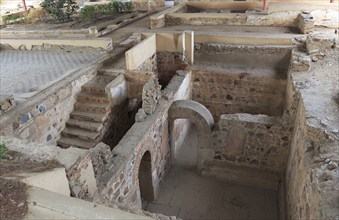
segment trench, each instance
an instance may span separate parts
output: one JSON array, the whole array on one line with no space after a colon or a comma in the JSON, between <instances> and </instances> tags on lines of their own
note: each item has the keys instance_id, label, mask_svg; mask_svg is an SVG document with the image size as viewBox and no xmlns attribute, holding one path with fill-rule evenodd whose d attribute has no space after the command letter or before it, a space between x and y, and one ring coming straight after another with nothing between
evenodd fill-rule
<instances>
[{"instance_id":1,"label":"trench","mask_svg":"<svg viewBox=\"0 0 339 220\"><path fill-rule=\"evenodd\" d=\"M182 219L278 219L277 200L277 192L273 190L231 183L223 181L219 179L205 176L201 176L196 173L196 163L197 139L197 132L195 126L192 125L179 151L176 162L172 164L172 168L166 177L156 200L148 203L145 210L159 213L170 216L176 216Z\"/></svg>"},{"instance_id":2,"label":"trench","mask_svg":"<svg viewBox=\"0 0 339 220\"><path fill-rule=\"evenodd\" d=\"M201 176L196 172L198 140L197 128L187 120L181 119L179 129L172 131L177 139L185 136L183 141L176 143L172 162L171 167L160 188L157 198L143 206L145 210L185 219L281 219L285 199L281 187L288 158L291 132L290 117L284 117L289 100L287 92L288 84L288 71L291 49L287 47L273 47L239 46L211 43L201 44L195 43L195 63L191 68L191 76L192 100L203 104L211 113L215 122L212 132L212 145L213 156L205 163ZM160 72L164 69L170 68L159 68ZM161 60L160 53L157 60Z\"/></svg>"}]
</instances>

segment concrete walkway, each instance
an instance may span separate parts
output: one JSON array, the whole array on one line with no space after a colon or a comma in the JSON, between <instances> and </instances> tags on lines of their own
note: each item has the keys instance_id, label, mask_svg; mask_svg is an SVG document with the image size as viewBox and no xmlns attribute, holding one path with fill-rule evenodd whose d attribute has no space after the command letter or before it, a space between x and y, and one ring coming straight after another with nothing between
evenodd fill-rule
<instances>
[{"instance_id":1,"label":"concrete walkway","mask_svg":"<svg viewBox=\"0 0 339 220\"><path fill-rule=\"evenodd\" d=\"M157 199L148 203L146 210L172 216L176 216L185 220L192 219L192 220L201 219L245 219L272 220L277 219L277 192L269 190L230 184L207 177L198 176L195 172L195 161L192 161L197 157L193 154L196 152L196 132L189 135L179 152L178 160L164 181Z\"/></svg>"},{"instance_id":2,"label":"concrete walkway","mask_svg":"<svg viewBox=\"0 0 339 220\"><path fill-rule=\"evenodd\" d=\"M56 80L66 76L70 73L83 67L95 62L104 56L104 54L90 53L75 53L53 52L23 51L14 51L6 50L0 52L0 95L10 95L24 93L35 92L44 87L52 83Z\"/></svg>"}]
</instances>

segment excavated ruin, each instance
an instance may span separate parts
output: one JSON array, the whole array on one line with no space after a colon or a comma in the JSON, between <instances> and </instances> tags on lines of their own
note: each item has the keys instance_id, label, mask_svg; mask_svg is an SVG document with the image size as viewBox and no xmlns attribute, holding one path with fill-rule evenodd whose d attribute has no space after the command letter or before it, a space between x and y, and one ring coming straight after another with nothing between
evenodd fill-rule
<instances>
[{"instance_id":1,"label":"excavated ruin","mask_svg":"<svg viewBox=\"0 0 339 220\"><path fill-rule=\"evenodd\" d=\"M272 2L266 14L259 8L260 2L187 2L145 17L118 29L119 34L108 29L92 39L91 47L86 41L69 40L73 45L64 45L63 41L56 41L53 47L85 53L97 53L96 60L74 69L69 69L67 74L29 94L1 94L0 140L7 147L6 159L0 159L2 188L0 194L11 200L11 207L1 202L1 217L10 218L16 206L24 218L161 219L338 219L339 108L337 23L332 3L294 3ZM54 36L43 39L6 38L1 44L4 57L8 49L24 48L39 48L47 53L63 53L47 51ZM25 197L7 197L11 181L20 182L13 189L17 193L22 187ZM27 161L30 169L20 169ZM149 8L162 4L156 0ZM8 37L16 31L4 32ZM145 7L146 2L137 2L140 6ZM320 19L326 13L327 19ZM76 32L69 32L68 37Z\"/></svg>"}]
</instances>

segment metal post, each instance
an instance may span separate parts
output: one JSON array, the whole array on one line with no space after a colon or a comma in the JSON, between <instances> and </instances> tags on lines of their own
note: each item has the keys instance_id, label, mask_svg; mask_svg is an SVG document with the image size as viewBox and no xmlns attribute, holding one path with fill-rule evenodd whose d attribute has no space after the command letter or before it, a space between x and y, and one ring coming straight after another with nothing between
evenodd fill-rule
<instances>
[{"instance_id":1,"label":"metal post","mask_svg":"<svg viewBox=\"0 0 339 220\"><path fill-rule=\"evenodd\" d=\"M23 5L25 12L27 12L27 8L25 0L22 0Z\"/></svg>"},{"instance_id":2,"label":"metal post","mask_svg":"<svg viewBox=\"0 0 339 220\"><path fill-rule=\"evenodd\" d=\"M263 10L266 12L268 8L268 0L264 0L263 5Z\"/></svg>"}]
</instances>

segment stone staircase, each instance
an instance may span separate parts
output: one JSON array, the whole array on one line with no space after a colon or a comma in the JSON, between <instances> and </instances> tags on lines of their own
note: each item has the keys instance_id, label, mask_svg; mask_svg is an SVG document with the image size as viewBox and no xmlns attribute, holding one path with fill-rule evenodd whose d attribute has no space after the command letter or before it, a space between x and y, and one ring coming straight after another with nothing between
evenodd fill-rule
<instances>
[{"instance_id":1,"label":"stone staircase","mask_svg":"<svg viewBox=\"0 0 339 220\"><path fill-rule=\"evenodd\" d=\"M77 98L77 101L74 106L74 111L70 115L70 119L66 123L66 127L61 133L61 138L56 142L60 147L67 148L71 146L75 147L88 149L93 147L100 142L103 137L105 132L104 125L105 122L108 118L111 111L112 105L107 94L106 95L105 88L116 76L111 75L105 75L99 71L99 74L90 81L83 85L80 93Z\"/></svg>"}]
</instances>

